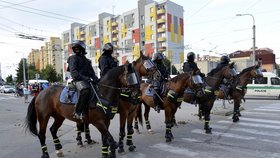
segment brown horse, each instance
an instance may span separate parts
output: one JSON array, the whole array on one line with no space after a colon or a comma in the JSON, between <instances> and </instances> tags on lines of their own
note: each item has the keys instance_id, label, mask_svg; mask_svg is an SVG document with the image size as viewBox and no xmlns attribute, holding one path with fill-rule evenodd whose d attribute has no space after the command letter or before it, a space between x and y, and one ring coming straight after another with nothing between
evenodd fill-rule
<instances>
[{"instance_id":1,"label":"brown horse","mask_svg":"<svg viewBox=\"0 0 280 158\"><path fill-rule=\"evenodd\" d=\"M134 118L137 107L140 101L140 97L141 93L140 89L131 90L125 90L120 93L119 113L120 115L120 123L119 144L118 142L119 146L118 152L120 153L124 153L124 145L123 141L125 136L125 126L127 122L127 141L126 143L129 147L129 151L134 151L136 147L133 145L132 138L133 133L134 133L132 124L133 122L133 118ZM134 69L137 74L139 80L141 80L142 75L143 76L152 75L153 73L157 71L157 69L153 62L140 51L140 56L137 60L132 63ZM89 131L88 124L77 124L78 129L77 138L76 138L78 141L78 145L82 145L81 131L85 128L85 136L87 140L88 143L94 142L91 139Z\"/></svg>"},{"instance_id":2,"label":"brown horse","mask_svg":"<svg viewBox=\"0 0 280 158\"><path fill-rule=\"evenodd\" d=\"M173 138L172 129L174 123L173 119L175 118L175 114L178 108L181 104L183 100L183 96L185 88L189 87L195 89L201 88L202 84L200 83L196 83L194 82L192 77L201 77L198 74L199 70L196 70L190 73L184 73L180 74L173 78L169 81L164 84L165 86L164 90L161 96L162 102L163 100L163 105L162 109L164 109L165 113L165 118L166 130L165 134L166 142L170 142ZM143 103L145 107L145 111L144 115L145 119L148 130L152 131L148 128L149 126L150 128L149 121L149 117L148 119L150 108L151 107L155 107L154 103L153 96L149 96L145 94L145 91L149 88L149 84L145 83L141 84L140 88L142 92L141 98ZM137 117L142 125L142 121L141 106L139 106L138 113L136 120L136 123L137 121ZM137 126L137 122L134 128L139 131L139 129L137 129L138 125Z\"/></svg>"},{"instance_id":3,"label":"brown horse","mask_svg":"<svg viewBox=\"0 0 280 158\"><path fill-rule=\"evenodd\" d=\"M102 157L106 158L111 157L115 158L116 156L115 151L118 146L111 134L108 130L110 124L110 120L114 115L114 109L119 103L119 95L116 95L123 89L120 87L125 87L132 88L139 87L139 82L131 82L131 76L135 76L135 72L131 64L117 67L110 70L100 81L97 85L99 99L94 99L90 101L88 106L88 110L84 112L84 122L93 124L100 132L102 136ZM58 156L62 156L63 154L61 150L62 146L57 136L57 132L60 127L65 119L66 118L75 122L79 122L82 120L73 119L72 115L75 109L73 105L64 104L59 101L60 94L64 87L62 86L52 86L42 91L37 97L34 97L29 105L26 118L26 128L33 134L39 138L41 144L42 152L42 158L49 158L47 147L45 143L46 136L45 135L48 122L50 117L54 117L54 122L50 129L53 139L55 146L56 151ZM38 133L37 126L37 120L39 123L39 131Z\"/></svg>"},{"instance_id":4,"label":"brown horse","mask_svg":"<svg viewBox=\"0 0 280 158\"><path fill-rule=\"evenodd\" d=\"M199 114L200 118L203 112L205 122L204 127L206 133L211 133L212 128L209 126L210 118L210 113L216 98L215 92L218 90L221 83L224 78L229 80L233 80L234 76L235 76L236 72L234 68L234 63L231 63L230 65L219 68L216 68L211 71L204 80L204 81L206 85L205 93L196 99L197 102L199 106ZM184 95L184 101L190 103L192 100L192 94L186 93Z\"/></svg>"},{"instance_id":5,"label":"brown horse","mask_svg":"<svg viewBox=\"0 0 280 158\"><path fill-rule=\"evenodd\" d=\"M127 122L127 138L126 145L128 145L129 152L130 151L134 151L136 147L133 143L132 138L134 132L133 127L133 119L136 114L137 110L137 106L139 105L140 101L141 92L139 88L135 91L130 91L121 93L121 98L119 106L120 112L120 124L119 143L118 141L119 147L118 152L120 153L124 153L124 145L123 141L125 136L125 126ZM138 75L139 79L141 79L143 75L144 76L150 76L156 72L157 70L156 66L153 63L149 58L141 54L141 56L137 60L132 63L134 68Z\"/></svg>"},{"instance_id":6,"label":"brown horse","mask_svg":"<svg viewBox=\"0 0 280 158\"><path fill-rule=\"evenodd\" d=\"M247 68L240 72L234 80L234 83L236 83L236 85L230 89L229 94L229 96L225 96L224 91L220 90L218 95L217 96L218 98L223 99L233 99L234 103L233 118L232 116L233 122L235 122L239 121L240 112L239 110L242 99L244 100L244 97L246 93L246 87L249 82L254 78L264 77L263 76L259 65L255 65Z\"/></svg>"}]
</instances>

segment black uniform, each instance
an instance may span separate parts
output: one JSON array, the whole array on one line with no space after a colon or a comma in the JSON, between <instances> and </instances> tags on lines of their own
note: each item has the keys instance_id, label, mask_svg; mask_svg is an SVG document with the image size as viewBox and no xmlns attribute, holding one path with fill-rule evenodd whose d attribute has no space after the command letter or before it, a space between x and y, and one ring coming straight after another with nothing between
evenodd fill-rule
<instances>
[{"instance_id":1,"label":"black uniform","mask_svg":"<svg viewBox=\"0 0 280 158\"><path fill-rule=\"evenodd\" d=\"M99 67L101 71L100 73L100 77L103 77L108 71L109 70L118 65L114 58L112 57L111 53L104 52L100 58L99 61Z\"/></svg>"},{"instance_id":2,"label":"black uniform","mask_svg":"<svg viewBox=\"0 0 280 158\"><path fill-rule=\"evenodd\" d=\"M191 61L188 61L184 63L183 67L183 71L186 72L190 72L194 70L194 69L198 69L197 64L195 62Z\"/></svg>"},{"instance_id":3,"label":"black uniform","mask_svg":"<svg viewBox=\"0 0 280 158\"><path fill-rule=\"evenodd\" d=\"M78 97L78 102L76 106L76 111L74 114L74 118L81 119L82 119L81 113L82 114L84 110L84 109L88 102L91 96L91 92L89 82L92 81L94 83L98 82L98 78L96 76L91 64L91 61L85 57L85 54L76 54L69 57L67 62L70 73L73 79L73 82L78 92L79 98Z\"/></svg>"},{"instance_id":4,"label":"black uniform","mask_svg":"<svg viewBox=\"0 0 280 158\"><path fill-rule=\"evenodd\" d=\"M155 62L155 64L157 68L160 72L162 77L161 80L167 80L165 79L169 78L169 73L166 69L165 65L161 62Z\"/></svg>"}]
</instances>

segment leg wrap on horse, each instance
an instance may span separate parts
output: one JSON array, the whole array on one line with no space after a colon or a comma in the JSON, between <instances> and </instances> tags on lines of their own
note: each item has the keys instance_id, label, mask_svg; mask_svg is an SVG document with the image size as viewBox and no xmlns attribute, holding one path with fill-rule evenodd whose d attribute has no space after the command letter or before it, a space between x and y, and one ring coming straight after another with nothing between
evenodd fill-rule
<instances>
[{"instance_id":1,"label":"leg wrap on horse","mask_svg":"<svg viewBox=\"0 0 280 158\"><path fill-rule=\"evenodd\" d=\"M165 133L166 142L170 142L171 141L173 136L172 133L172 123L166 123L166 135Z\"/></svg>"},{"instance_id":2,"label":"leg wrap on horse","mask_svg":"<svg viewBox=\"0 0 280 158\"><path fill-rule=\"evenodd\" d=\"M152 128L151 127L149 120L146 120L145 123L146 123L146 127L148 130Z\"/></svg>"},{"instance_id":3,"label":"leg wrap on horse","mask_svg":"<svg viewBox=\"0 0 280 158\"><path fill-rule=\"evenodd\" d=\"M53 139L53 141L55 145L55 149L58 150L62 149L62 146L59 139L57 138L55 139Z\"/></svg>"},{"instance_id":4,"label":"leg wrap on horse","mask_svg":"<svg viewBox=\"0 0 280 158\"><path fill-rule=\"evenodd\" d=\"M132 126L128 126L127 129L128 133L127 134L127 145L133 145L132 140L132 138L134 131Z\"/></svg>"}]
</instances>

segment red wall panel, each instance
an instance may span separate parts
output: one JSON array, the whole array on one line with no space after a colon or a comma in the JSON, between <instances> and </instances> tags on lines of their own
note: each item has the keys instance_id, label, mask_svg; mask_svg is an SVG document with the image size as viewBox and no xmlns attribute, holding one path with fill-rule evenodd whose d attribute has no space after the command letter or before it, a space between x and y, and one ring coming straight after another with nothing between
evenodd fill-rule
<instances>
[{"instance_id":1,"label":"red wall panel","mask_svg":"<svg viewBox=\"0 0 280 158\"><path fill-rule=\"evenodd\" d=\"M172 19L172 15L168 13L167 16L167 24L168 32L171 32L171 27Z\"/></svg>"},{"instance_id":2,"label":"red wall panel","mask_svg":"<svg viewBox=\"0 0 280 158\"><path fill-rule=\"evenodd\" d=\"M140 30L138 29L136 29L132 31L132 37L135 42L135 43L139 43L140 35Z\"/></svg>"}]
</instances>

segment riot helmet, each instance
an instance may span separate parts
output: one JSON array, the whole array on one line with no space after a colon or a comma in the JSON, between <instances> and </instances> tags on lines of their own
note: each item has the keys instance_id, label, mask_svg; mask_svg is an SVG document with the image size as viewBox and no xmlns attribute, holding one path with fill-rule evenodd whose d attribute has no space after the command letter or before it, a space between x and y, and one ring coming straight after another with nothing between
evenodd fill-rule
<instances>
[{"instance_id":1,"label":"riot helmet","mask_svg":"<svg viewBox=\"0 0 280 158\"><path fill-rule=\"evenodd\" d=\"M192 61L193 62L195 58L195 54L193 52L189 52L187 55L187 57L188 61Z\"/></svg>"},{"instance_id":2,"label":"riot helmet","mask_svg":"<svg viewBox=\"0 0 280 158\"><path fill-rule=\"evenodd\" d=\"M112 43L108 42L110 43L106 43L103 47L103 52L108 52L112 54L113 52L114 47Z\"/></svg>"},{"instance_id":3,"label":"riot helmet","mask_svg":"<svg viewBox=\"0 0 280 158\"><path fill-rule=\"evenodd\" d=\"M230 58L229 57L224 55L224 56L221 57L220 62L224 64L228 64L230 62Z\"/></svg>"},{"instance_id":4,"label":"riot helmet","mask_svg":"<svg viewBox=\"0 0 280 158\"><path fill-rule=\"evenodd\" d=\"M163 54L158 52L156 53L155 53L152 59L154 61L160 61L164 59Z\"/></svg>"},{"instance_id":5,"label":"riot helmet","mask_svg":"<svg viewBox=\"0 0 280 158\"><path fill-rule=\"evenodd\" d=\"M77 53L86 54L85 50L86 48L86 46L83 41L79 40L77 40L73 42L72 45L72 49L74 53Z\"/></svg>"}]
</instances>

